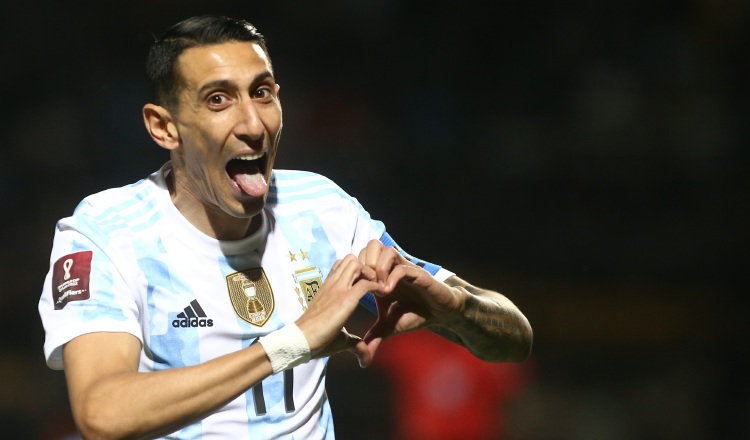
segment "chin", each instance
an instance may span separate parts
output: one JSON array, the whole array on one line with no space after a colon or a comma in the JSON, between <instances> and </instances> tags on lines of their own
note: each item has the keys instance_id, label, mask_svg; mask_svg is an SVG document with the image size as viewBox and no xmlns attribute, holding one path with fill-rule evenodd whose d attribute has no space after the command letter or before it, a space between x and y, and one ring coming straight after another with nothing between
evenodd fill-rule
<instances>
[{"instance_id":1,"label":"chin","mask_svg":"<svg viewBox=\"0 0 750 440\"><path fill-rule=\"evenodd\" d=\"M265 205L266 195L261 199L257 198L252 200L241 203L237 210L235 212L234 216L240 218L251 218L261 213Z\"/></svg>"}]
</instances>

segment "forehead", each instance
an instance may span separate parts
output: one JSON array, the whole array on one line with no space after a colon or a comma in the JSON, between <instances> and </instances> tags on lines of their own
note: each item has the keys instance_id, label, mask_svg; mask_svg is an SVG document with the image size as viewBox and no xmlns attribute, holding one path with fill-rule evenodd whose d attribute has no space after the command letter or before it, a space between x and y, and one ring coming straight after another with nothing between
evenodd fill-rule
<instances>
[{"instance_id":1,"label":"forehead","mask_svg":"<svg viewBox=\"0 0 750 440\"><path fill-rule=\"evenodd\" d=\"M178 59L179 70L188 88L198 87L204 83L221 79L238 81L244 78L252 78L263 72L272 72L272 68L266 54L258 44L250 42L234 42L195 47L185 50Z\"/></svg>"}]
</instances>

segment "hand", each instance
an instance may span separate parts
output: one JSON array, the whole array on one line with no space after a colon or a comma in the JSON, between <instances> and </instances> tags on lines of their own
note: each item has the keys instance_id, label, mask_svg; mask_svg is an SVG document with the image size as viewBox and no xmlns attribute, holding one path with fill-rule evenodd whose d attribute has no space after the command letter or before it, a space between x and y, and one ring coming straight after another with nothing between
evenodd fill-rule
<instances>
[{"instance_id":1,"label":"hand","mask_svg":"<svg viewBox=\"0 0 750 440\"><path fill-rule=\"evenodd\" d=\"M431 324L446 323L456 316L463 307L467 294L465 290L457 287L452 287L435 279L429 272L407 260L394 247L386 247L377 240L373 240L359 253L359 262L375 270L377 280L382 286L380 290L374 291L378 312L378 319L365 336L364 340L369 347L377 347L382 340L395 334L417 330Z\"/></svg>"},{"instance_id":2,"label":"hand","mask_svg":"<svg viewBox=\"0 0 750 440\"><path fill-rule=\"evenodd\" d=\"M305 335L313 358L326 357L342 351L349 351L356 355L361 366L369 366L377 346L369 347L360 337L350 334L344 329L344 325L359 305L359 300L369 291L378 291L382 286L377 282L375 271L363 264L353 255L348 255L344 259L336 261L326 279L303 315L295 322Z\"/></svg>"}]
</instances>

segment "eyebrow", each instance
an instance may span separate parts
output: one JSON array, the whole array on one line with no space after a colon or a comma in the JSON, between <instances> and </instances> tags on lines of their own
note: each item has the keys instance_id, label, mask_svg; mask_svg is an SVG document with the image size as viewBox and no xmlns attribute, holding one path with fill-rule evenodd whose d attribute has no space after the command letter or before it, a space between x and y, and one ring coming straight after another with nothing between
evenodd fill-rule
<instances>
[{"instance_id":1,"label":"eyebrow","mask_svg":"<svg viewBox=\"0 0 750 440\"><path fill-rule=\"evenodd\" d=\"M224 79L220 79L218 80L210 81L199 88L197 91L198 96L201 96L208 90L216 88L232 88L236 87L235 82L230 80ZM267 71L262 72L255 76L251 82L251 86L253 86L264 81L269 78L273 78L273 74L269 71L265 70Z\"/></svg>"}]
</instances>

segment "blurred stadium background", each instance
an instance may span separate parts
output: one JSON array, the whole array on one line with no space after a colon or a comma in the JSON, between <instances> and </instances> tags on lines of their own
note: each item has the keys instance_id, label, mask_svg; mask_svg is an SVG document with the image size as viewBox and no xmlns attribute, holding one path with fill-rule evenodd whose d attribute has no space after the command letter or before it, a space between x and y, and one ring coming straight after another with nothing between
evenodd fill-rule
<instances>
[{"instance_id":1,"label":"blurred stadium background","mask_svg":"<svg viewBox=\"0 0 750 440\"><path fill-rule=\"evenodd\" d=\"M401 405L413 378L432 374L453 386L438 393L448 411L421 409L468 434L483 422L480 432L492 439L732 439L750 436L750 399L746 287L742 284L748 240L748 185L750 5L746 0L476 1L385 1L261 2L173 0L112 2L5 0L0 4L1 139L5 153L0 165L3 248L0 272L0 430L4 439L74 439L62 373L46 369L42 353L43 333L36 309L57 218L68 215L83 196L111 186L127 184L155 170L168 157L145 135L139 109L149 98L143 66L151 36L186 16L210 12L245 17L266 34L282 91L285 125L278 167L311 169L333 178L389 226L392 236L413 254L445 266L477 284L502 290L523 309L536 331L533 359L490 373L496 382L480 391L496 417L473 423L451 408L477 373L469 367L445 364L458 357L446 347L445 356L414 360L413 377L395 377L398 361L383 362L368 372L357 368L352 357L332 359L328 384L339 439L400 439L410 423L429 424ZM365 327L369 318L357 315L352 328Z\"/></svg>"}]
</instances>

